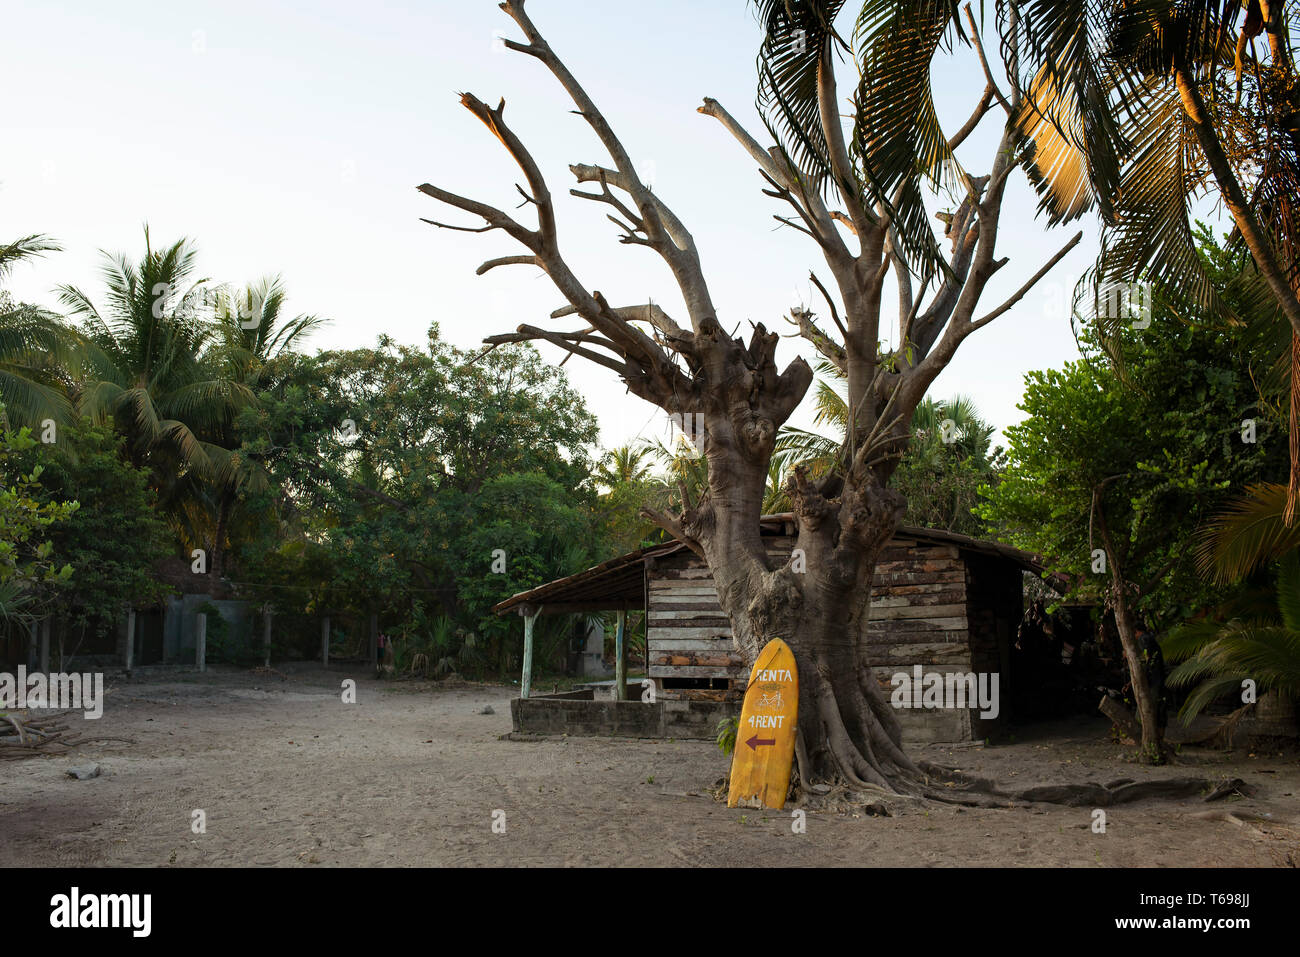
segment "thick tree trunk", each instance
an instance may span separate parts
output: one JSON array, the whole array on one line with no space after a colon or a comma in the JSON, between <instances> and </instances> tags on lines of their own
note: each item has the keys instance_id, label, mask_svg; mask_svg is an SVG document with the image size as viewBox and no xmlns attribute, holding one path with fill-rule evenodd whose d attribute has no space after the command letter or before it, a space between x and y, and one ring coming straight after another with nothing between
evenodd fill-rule
<instances>
[{"instance_id":1,"label":"thick tree trunk","mask_svg":"<svg viewBox=\"0 0 1300 957\"><path fill-rule=\"evenodd\" d=\"M812 382L812 369L799 357L779 372L775 357L779 337L756 323L748 344L720 326L694 240L666 203L643 183L628 152L596 105L524 12L524 0L501 3L528 41L505 40L507 49L535 58L548 68L607 151L614 167L570 166L579 183L599 184L600 192L572 191L574 195L614 207L624 242L652 248L672 271L691 322L685 329L654 303L616 307L578 278L560 252L552 195L537 161L504 119L504 100L494 109L467 92L461 102L487 126L520 168L529 186L524 196L538 216L535 230L502 210L427 183L419 191L485 222L478 231L503 230L530 253L487 260L478 274L511 264L542 267L568 303L551 317L579 316L587 327L565 333L530 325L485 340L488 345L543 340L615 372L631 391L672 415L704 416L709 488L697 503L683 484L679 515L648 507L641 511L707 561L739 651L752 666L765 642L779 636L792 647L801 672L798 765L803 784L837 783L954 801L954 791L929 784L927 774L957 785L953 773L910 761L899 748L900 728L869 668L867 624L875 562L901 521L904 500L886 486L908 440L911 414L966 337L1013 307L1082 237L1078 233L1006 301L978 319L975 312L988 280L1008 262L995 253L1004 189L1017 159L1015 124L1005 124L988 176L963 176L967 193L947 224L953 251L944 275L913 298L908 251L901 246L895 217L906 182L891 190L892 200L863 180L841 124L833 37L826 31L815 48L817 97L828 168L814 176L795 167L784 149L766 150L712 99L699 110L718 119L760 166L771 196L791 205L795 216L777 218L817 241L840 293L840 305L814 275L843 341L836 344L803 308L789 316L803 337L846 375L846 445L837 468L815 486L797 468L789 488L797 524L798 563L769 560L760 537L760 513L776 432L790 418ZM881 287L891 267L900 278L899 347L895 355L882 356ZM972 117L949 144L954 150L987 112L996 85L991 76ZM830 208L813 181L833 183L844 214ZM427 220L437 227L468 228ZM1008 55L1017 62L1016 39Z\"/></svg>"},{"instance_id":2,"label":"thick tree trunk","mask_svg":"<svg viewBox=\"0 0 1300 957\"><path fill-rule=\"evenodd\" d=\"M902 751L900 725L870 668L867 639L871 588L877 556L898 529L905 508L901 494L878 485L866 472L848 477L836 498L827 498L798 471L789 486L798 530L793 547L803 551L802 563L784 562L771 569L759 536L760 502L767 469L728 452L716 429L710 432L710 499L704 508L688 512L687 531L699 542L717 584L720 603L731 621L735 643L751 668L767 641L781 637L794 651L800 674L799 732L796 751L801 784L839 784L916 795L924 789L923 774ZM720 495L727 496L731 508L716 508Z\"/></svg>"}]
</instances>

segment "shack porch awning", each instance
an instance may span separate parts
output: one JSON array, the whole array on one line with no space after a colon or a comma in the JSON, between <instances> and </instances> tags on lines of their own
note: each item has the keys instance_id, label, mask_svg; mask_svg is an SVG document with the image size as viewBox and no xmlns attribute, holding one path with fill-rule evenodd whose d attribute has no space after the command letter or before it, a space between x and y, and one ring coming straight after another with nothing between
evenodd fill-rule
<instances>
[{"instance_id":1,"label":"shack porch awning","mask_svg":"<svg viewBox=\"0 0 1300 957\"><path fill-rule=\"evenodd\" d=\"M675 541L644 548L619 556L585 570L514 595L493 607L494 612L500 616L514 612L523 615L556 615L582 612L639 610L645 608L645 560L672 554L686 547L683 543Z\"/></svg>"}]
</instances>

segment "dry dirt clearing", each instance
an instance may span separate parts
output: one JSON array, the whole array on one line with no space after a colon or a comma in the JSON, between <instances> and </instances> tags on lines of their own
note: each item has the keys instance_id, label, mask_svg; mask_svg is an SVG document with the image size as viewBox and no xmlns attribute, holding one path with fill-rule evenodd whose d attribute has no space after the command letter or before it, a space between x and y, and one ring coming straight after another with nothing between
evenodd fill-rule
<instances>
[{"instance_id":1,"label":"dry dirt clearing","mask_svg":"<svg viewBox=\"0 0 1300 957\"><path fill-rule=\"evenodd\" d=\"M979 810L933 807L885 818L826 812L808 813L805 833L792 833L790 811L728 810L704 793L726 771L728 760L709 742L568 738L512 742L508 687L375 681L357 674L357 704L342 703L343 672L295 665L285 676L244 671L172 672L131 679L110 676L101 733L131 737L134 743L91 744L70 755L0 763L0 866L659 865L784 866L788 865L1293 866L1300 864L1300 831L1271 823L1253 827L1191 818L1209 807L1274 815L1274 820L1300 818L1300 761L1295 754L1187 754L1175 768L1146 769L1130 762L1132 749L1106 742L1104 721L1039 729L1006 746L924 750L925 757L1015 785L1189 774L1242 778L1258 789L1253 798L1206 805L1197 800L1148 802L1108 809L1106 833L1093 833L1091 809L1049 807ZM75 781L65 771L93 762L101 766L100 777ZM206 813L206 834L191 833L192 813ZM493 833L493 811L504 811L505 833Z\"/></svg>"}]
</instances>

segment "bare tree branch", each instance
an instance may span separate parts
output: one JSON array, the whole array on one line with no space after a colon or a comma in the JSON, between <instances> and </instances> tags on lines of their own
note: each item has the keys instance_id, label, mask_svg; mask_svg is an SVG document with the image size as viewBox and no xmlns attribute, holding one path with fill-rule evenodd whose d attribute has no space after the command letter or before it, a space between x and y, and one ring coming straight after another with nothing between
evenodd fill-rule
<instances>
[{"instance_id":1,"label":"bare tree branch","mask_svg":"<svg viewBox=\"0 0 1300 957\"><path fill-rule=\"evenodd\" d=\"M959 130L948 141L949 151L955 151L978 126L980 122L992 107L994 96L994 88L992 84L988 84L974 110L971 115Z\"/></svg>"},{"instance_id":2,"label":"bare tree branch","mask_svg":"<svg viewBox=\"0 0 1300 957\"><path fill-rule=\"evenodd\" d=\"M476 270L476 275L483 275L494 268L507 265L529 265L542 266L539 256L531 255L501 257L489 260L480 265Z\"/></svg>"},{"instance_id":3,"label":"bare tree branch","mask_svg":"<svg viewBox=\"0 0 1300 957\"><path fill-rule=\"evenodd\" d=\"M809 342L829 361L843 373L847 373L847 359L845 348L831 338L815 324L812 311L795 308L790 311L790 322L798 328L800 336Z\"/></svg>"},{"instance_id":4,"label":"bare tree branch","mask_svg":"<svg viewBox=\"0 0 1300 957\"><path fill-rule=\"evenodd\" d=\"M508 48L532 56L544 64L566 90L581 115L596 134L614 163L619 179L609 177L609 183L629 193L645 224L649 238L671 269L686 302L693 327L698 331L703 321L716 315L694 243L689 234L673 216L675 228L667 229L663 220L667 208L641 181L625 148L585 90L554 52L526 13L522 0L508 0L500 6L520 27L529 41L527 45L508 40L504 42ZM675 234L671 244L660 241L671 233Z\"/></svg>"},{"instance_id":5,"label":"bare tree branch","mask_svg":"<svg viewBox=\"0 0 1300 957\"><path fill-rule=\"evenodd\" d=\"M969 25L972 32L973 43L990 90L1010 117L1013 108L1000 91L990 69L980 37L979 32L971 11L970 4L966 3L963 7Z\"/></svg>"},{"instance_id":6,"label":"bare tree branch","mask_svg":"<svg viewBox=\"0 0 1300 957\"><path fill-rule=\"evenodd\" d=\"M970 330L974 330L982 327L1006 312L1018 302L1062 259L1079 243L1083 235L1081 231L1076 234L1024 284L1010 297L998 307L980 319L971 323Z\"/></svg>"}]
</instances>

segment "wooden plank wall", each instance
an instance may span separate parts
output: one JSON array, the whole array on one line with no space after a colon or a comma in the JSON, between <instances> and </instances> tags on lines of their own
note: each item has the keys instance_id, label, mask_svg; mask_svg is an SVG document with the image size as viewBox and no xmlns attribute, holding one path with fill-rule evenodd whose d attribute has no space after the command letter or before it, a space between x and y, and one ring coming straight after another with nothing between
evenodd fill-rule
<instances>
[{"instance_id":1,"label":"wooden plank wall","mask_svg":"<svg viewBox=\"0 0 1300 957\"><path fill-rule=\"evenodd\" d=\"M739 697L737 692L714 694L692 689L667 689L662 686L664 678L731 678L733 687L743 689L747 679L745 664L733 648L729 622L719 606L714 582L706 565L692 552L684 551L658 561L648 574L647 635L650 677L657 680L660 694L666 698L696 698Z\"/></svg>"},{"instance_id":2,"label":"wooden plank wall","mask_svg":"<svg viewBox=\"0 0 1300 957\"><path fill-rule=\"evenodd\" d=\"M872 650L872 669L887 700L895 692L891 677L900 672L911 673L914 665L922 665L923 674L971 671L968 619L966 569L962 556L956 545L938 545L896 538L880 555L873 585L872 615L867 629ZM973 728L969 710L900 709L896 712L907 744L971 740Z\"/></svg>"},{"instance_id":3,"label":"wooden plank wall","mask_svg":"<svg viewBox=\"0 0 1300 957\"><path fill-rule=\"evenodd\" d=\"M876 574L870 635L875 652L873 669L886 696L892 692L891 676L921 663L926 672L973 671L967 620L967 576L964 560L955 545L920 544L913 540L896 539L881 555ZM721 610L708 568L694 553L682 552L658 562L648 575L648 635L651 678L660 679L660 693L667 698L717 698L719 693L693 689L664 689L663 678L731 678L733 690L721 696L738 698L743 692L747 669L731 644L729 623ZM899 715L907 740L916 742L970 740L974 731L968 711L900 710ZM784 561L793 541L783 536L770 537L769 554Z\"/></svg>"}]
</instances>

